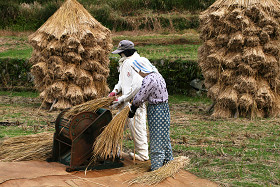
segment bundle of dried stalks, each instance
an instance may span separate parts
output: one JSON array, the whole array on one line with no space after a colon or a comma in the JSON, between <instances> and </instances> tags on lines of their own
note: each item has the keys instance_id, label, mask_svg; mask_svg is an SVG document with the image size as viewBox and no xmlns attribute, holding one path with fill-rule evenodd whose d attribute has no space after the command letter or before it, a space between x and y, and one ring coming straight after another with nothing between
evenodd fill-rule
<instances>
[{"instance_id":1,"label":"bundle of dried stalks","mask_svg":"<svg viewBox=\"0 0 280 187\"><path fill-rule=\"evenodd\" d=\"M59 98L57 102L53 105L53 107L61 109L67 109L72 107L71 103L69 102L71 101L65 98L63 98L57 97Z\"/></svg>"},{"instance_id":2,"label":"bundle of dried stalks","mask_svg":"<svg viewBox=\"0 0 280 187\"><path fill-rule=\"evenodd\" d=\"M66 112L65 112L64 116L70 118L68 117L73 116L81 112L87 111L96 112L97 109L111 105L112 103L116 98L114 97L102 97L104 98L93 99L95 100L88 101L79 105L77 105L73 107Z\"/></svg>"},{"instance_id":3,"label":"bundle of dried stalks","mask_svg":"<svg viewBox=\"0 0 280 187\"><path fill-rule=\"evenodd\" d=\"M129 106L126 106L117 114L105 128L102 132L96 139L93 146L93 160L98 157L105 160L108 158L112 158L114 159L117 155L118 153L122 151L122 145L123 137L124 127L128 118L128 115L130 108Z\"/></svg>"},{"instance_id":4,"label":"bundle of dried stalks","mask_svg":"<svg viewBox=\"0 0 280 187\"><path fill-rule=\"evenodd\" d=\"M147 172L140 176L134 179L132 179L128 181L129 185L136 184L151 185L155 185L161 182L167 178L170 177L172 177L187 165L188 165L190 161L188 157L182 156L180 156L175 158L171 161L166 164L160 168L156 170L149 172Z\"/></svg>"},{"instance_id":5,"label":"bundle of dried stalks","mask_svg":"<svg viewBox=\"0 0 280 187\"><path fill-rule=\"evenodd\" d=\"M242 34L240 33L242 32L237 32L239 33L235 33L232 37L231 35L229 42L228 43L228 47L232 49L236 49L237 48L242 47L242 46L244 43L244 38Z\"/></svg>"},{"instance_id":6,"label":"bundle of dried stalks","mask_svg":"<svg viewBox=\"0 0 280 187\"><path fill-rule=\"evenodd\" d=\"M220 85L218 84L216 84L212 86L211 85L210 89L209 89L207 94L208 96L209 97L214 100L218 97L220 90Z\"/></svg>"},{"instance_id":7,"label":"bundle of dried stalks","mask_svg":"<svg viewBox=\"0 0 280 187\"><path fill-rule=\"evenodd\" d=\"M232 70L228 69L224 71L221 73L221 81L224 82L222 83L226 85L230 85L235 81L233 80L234 74L235 72Z\"/></svg>"},{"instance_id":8,"label":"bundle of dried stalks","mask_svg":"<svg viewBox=\"0 0 280 187\"><path fill-rule=\"evenodd\" d=\"M234 89L238 91L240 93L249 93L253 94L257 92L257 82L255 78L253 77L242 76L238 76L237 78L236 76L236 84L234 85Z\"/></svg>"},{"instance_id":9,"label":"bundle of dried stalks","mask_svg":"<svg viewBox=\"0 0 280 187\"><path fill-rule=\"evenodd\" d=\"M0 161L10 162L13 161L17 161L38 160L45 160L50 157L51 157L52 151L53 133L49 133L45 132L44 133L34 134L35 135L19 136L5 139L0 145Z\"/></svg>"},{"instance_id":10,"label":"bundle of dried stalks","mask_svg":"<svg viewBox=\"0 0 280 187\"><path fill-rule=\"evenodd\" d=\"M252 69L250 65L244 63L240 63L237 68L237 72L243 75L251 76L255 76L256 74L256 70Z\"/></svg>"},{"instance_id":11,"label":"bundle of dried stalks","mask_svg":"<svg viewBox=\"0 0 280 187\"><path fill-rule=\"evenodd\" d=\"M94 86L93 84L91 84L84 86L84 87L83 91L85 96L86 96L87 99L96 97L97 95L97 91Z\"/></svg>"},{"instance_id":12,"label":"bundle of dried stalks","mask_svg":"<svg viewBox=\"0 0 280 187\"><path fill-rule=\"evenodd\" d=\"M239 106L240 108L245 110L246 112L250 110L248 109L251 109L253 105L254 101L251 95L249 94L243 94L239 99Z\"/></svg>"},{"instance_id":13,"label":"bundle of dried stalks","mask_svg":"<svg viewBox=\"0 0 280 187\"><path fill-rule=\"evenodd\" d=\"M226 87L224 91L220 93L217 100L217 104L221 106L223 106L223 108L230 108L232 110L236 109L237 107L238 96L236 90L231 87Z\"/></svg>"},{"instance_id":14,"label":"bundle of dried stalks","mask_svg":"<svg viewBox=\"0 0 280 187\"><path fill-rule=\"evenodd\" d=\"M49 101L58 100L57 104L55 105L55 109L62 109L66 106L72 106L99 97L103 97L108 94L107 78L109 74L109 54L112 48L111 31L103 26L89 14L84 7L75 0L65 0L61 7L34 33L29 36L29 40L34 49L30 60L33 65L32 72L34 76L35 87L41 92L54 83L62 80L69 85L70 89L66 92L60 94L53 94L53 92L47 92L49 100L44 100L46 106L50 105ZM94 85L95 82L99 82L99 88L95 87L91 89L85 87L89 85ZM76 93L71 89L73 84L77 85ZM82 90L86 90L85 94Z\"/></svg>"}]
</instances>

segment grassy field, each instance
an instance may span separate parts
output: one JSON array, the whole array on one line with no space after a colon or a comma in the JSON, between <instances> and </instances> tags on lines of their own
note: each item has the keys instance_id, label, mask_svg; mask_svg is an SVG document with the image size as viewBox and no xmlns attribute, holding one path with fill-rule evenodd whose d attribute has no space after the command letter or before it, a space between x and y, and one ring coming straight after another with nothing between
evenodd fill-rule
<instances>
[{"instance_id":1,"label":"grassy field","mask_svg":"<svg viewBox=\"0 0 280 187\"><path fill-rule=\"evenodd\" d=\"M198 176L204 178L214 181L223 186L280 186L280 180L280 119L276 118L266 119L214 119L206 111L211 104L210 100L204 96L190 97L179 95L174 95L169 98L171 117L171 136L173 152L174 156L183 155L187 156L191 158L191 163L185 169ZM57 111L49 112L42 110L38 110L40 102L37 97L38 93L26 92L6 92L2 91L0 94L0 137L23 135L46 131L53 132L54 128L53 123L59 113ZM133 142L130 133L126 132L124 147L125 151L131 151L133 148ZM5 124L2 122L10 122Z\"/></svg>"},{"instance_id":2,"label":"grassy field","mask_svg":"<svg viewBox=\"0 0 280 187\"><path fill-rule=\"evenodd\" d=\"M139 33L134 36L131 32L121 33L114 33L112 37L113 38L114 50L118 44L120 40L127 39L132 41L135 43L135 47L139 52L143 56L150 59L193 59L191 60L197 59L197 50L200 45L199 34L193 30L189 30L184 33L172 34L167 34L163 35L161 34L145 33L147 34ZM0 36L0 58L18 58L29 59L33 50L32 46L28 42L27 36ZM110 54L110 57L116 57L116 55Z\"/></svg>"},{"instance_id":3,"label":"grassy field","mask_svg":"<svg viewBox=\"0 0 280 187\"><path fill-rule=\"evenodd\" d=\"M169 99L171 115L171 137L174 156L183 155L191 157L191 163L185 169L199 177L208 179L224 186L280 186L280 118L256 119L249 120L244 118L234 119L218 119L212 118L210 114L206 112L211 103L209 99L204 96L189 97L182 95L171 95ZM28 92L12 92L0 91L0 139L9 136L13 136L24 135L47 131L54 132L54 122L59 112L57 111L48 112L43 109L39 110L41 102L38 98L38 93ZM191 59L197 59L197 49L200 44L199 36L197 32L193 30L189 30L182 33L171 34L169 33L159 33L161 34L138 32L134 33L130 32L114 33L112 34L114 46L117 46L118 42L123 39L128 39L134 41L137 48L142 55L148 58ZM0 36L0 57L23 58L29 58L33 48L27 43L27 34L23 34L11 37L7 34ZM125 151L132 151L133 147L133 142L129 132L126 130L124 146Z\"/></svg>"}]
</instances>

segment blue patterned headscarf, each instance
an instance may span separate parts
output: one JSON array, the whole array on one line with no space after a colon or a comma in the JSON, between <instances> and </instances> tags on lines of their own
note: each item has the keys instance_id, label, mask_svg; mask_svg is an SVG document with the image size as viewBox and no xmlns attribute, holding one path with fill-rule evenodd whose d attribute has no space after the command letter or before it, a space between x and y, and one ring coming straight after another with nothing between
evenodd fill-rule
<instances>
[{"instance_id":1,"label":"blue patterned headscarf","mask_svg":"<svg viewBox=\"0 0 280 187\"><path fill-rule=\"evenodd\" d=\"M140 60L142 61L134 60L133 63L133 69L138 72L140 71L144 73L158 72L157 68L151 64L149 60L145 59L147 60Z\"/></svg>"}]
</instances>

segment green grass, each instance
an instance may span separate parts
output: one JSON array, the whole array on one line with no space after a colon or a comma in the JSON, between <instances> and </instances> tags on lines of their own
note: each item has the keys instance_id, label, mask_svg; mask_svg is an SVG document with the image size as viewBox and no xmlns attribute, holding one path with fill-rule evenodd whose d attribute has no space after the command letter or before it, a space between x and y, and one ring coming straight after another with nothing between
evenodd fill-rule
<instances>
[{"instance_id":1,"label":"green grass","mask_svg":"<svg viewBox=\"0 0 280 187\"><path fill-rule=\"evenodd\" d=\"M179 59L190 59L194 60L197 59L197 50L200 45L199 34L194 30L188 30L184 33L180 34L169 34L165 35L159 34L128 35L129 36L119 35L113 36L113 40L114 46L113 51L117 46L120 40L127 39L132 41L135 43L135 47L141 55L149 59L170 59L174 60ZM5 44L0 44L0 48L5 46L6 49L0 53L0 58L17 58L30 59L33 49L27 42L27 36L17 37L13 37L3 37L3 39L7 40ZM118 57L118 55L110 54L110 57Z\"/></svg>"},{"instance_id":2,"label":"green grass","mask_svg":"<svg viewBox=\"0 0 280 187\"><path fill-rule=\"evenodd\" d=\"M25 59L29 59L31 56L33 49L32 47L27 47L29 48L19 49L10 49L6 51L0 53L0 58L14 58Z\"/></svg>"},{"instance_id":3,"label":"green grass","mask_svg":"<svg viewBox=\"0 0 280 187\"><path fill-rule=\"evenodd\" d=\"M182 102L187 102L191 104L194 103L200 103L198 102L202 103L209 104L212 102L211 99L208 98L204 96L196 96L192 97L183 95L169 95L169 103L172 104L180 104Z\"/></svg>"},{"instance_id":4,"label":"green grass","mask_svg":"<svg viewBox=\"0 0 280 187\"><path fill-rule=\"evenodd\" d=\"M280 127L268 119L250 121L245 119L237 119L213 120L209 119L196 119L190 120L184 125L171 124L171 138L180 141L172 146L175 153L183 153L191 157L191 164L186 168L191 172L198 176L210 179L226 185L249 186L275 186L280 184L280 163L279 165L280 157L280 139L279 135ZM182 136L187 137L187 143L182 143Z\"/></svg>"},{"instance_id":5,"label":"green grass","mask_svg":"<svg viewBox=\"0 0 280 187\"><path fill-rule=\"evenodd\" d=\"M39 93L35 92L21 92L5 91L0 91L0 96L9 96L13 97L16 96L26 97L35 98L39 96Z\"/></svg>"},{"instance_id":6,"label":"green grass","mask_svg":"<svg viewBox=\"0 0 280 187\"><path fill-rule=\"evenodd\" d=\"M201 45L182 44L178 44L176 45L165 45L167 46L161 45L153 45L141 46L137 47L137 49L142 57L143 56L144 56L149 59L179 59L186 60L190 59L193 60L197 59L197 53L198 47Z\"/></svg>"}]
</instances>

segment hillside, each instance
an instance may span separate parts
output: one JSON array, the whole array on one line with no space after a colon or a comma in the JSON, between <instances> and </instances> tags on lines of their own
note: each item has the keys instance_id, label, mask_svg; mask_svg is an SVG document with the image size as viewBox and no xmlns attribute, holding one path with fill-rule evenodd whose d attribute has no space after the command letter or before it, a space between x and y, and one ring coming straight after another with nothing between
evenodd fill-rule
<instances>
[{"instance_id":1,"label":"hillside","mask_svg":"<svg viewBox=\"0 0 280 187\"><path fill-rule=\"evenodd\" d=\"M171 1L167 0L145 0L147 1L131 0L127 1L123 0L79 0L80 3L100 22L105 26L114 31L135 30L144 30L168 32L176 32L188 29L195 29L199 27L198 13L211 5L215 0L175 0ZM58 9L63 2L62 0L12 0L8 1L0 1L0 29L17 31L36 30Z\"/></svg>"}]
</instances>

